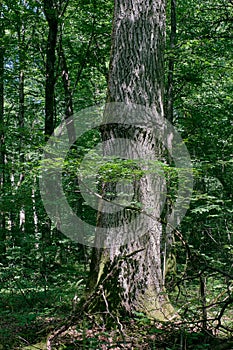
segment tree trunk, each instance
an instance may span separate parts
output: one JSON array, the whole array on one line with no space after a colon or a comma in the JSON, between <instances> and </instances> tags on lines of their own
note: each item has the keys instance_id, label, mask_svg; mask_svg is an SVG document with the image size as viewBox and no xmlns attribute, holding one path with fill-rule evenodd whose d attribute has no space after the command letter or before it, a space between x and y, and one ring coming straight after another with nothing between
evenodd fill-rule
<instances>
[{"instance_id":1,"label":"tree trunk","mask_svg":"<svg viewBox=\"0 0 233 350\"><path fill-rule=\"evenodd\" d=\"M170 34L170 55L168 61L168 76L167 80L166 99L166 112L165 110L166 117L172 124L173 120L173 113L174 91L174 67L175 61L174 54L174 50L176 42L176 0L171 0L171 22L170 27L171 25Z\"/></svg>"},{"instance_id":2,"label":"tree trunk","mask_svg":"<svg viewBox=\"0 0 233 350\"><path fill-rule=\"evenodd\" d=\"M3 196L4 196L5 186L5 146L4 123L4 42L4 38L5 32L3 24L3 19L2 10L0 7L0 17L1 21L0 26L0 36L1 40L0 49L0 175L0 188ZM0 263L5 263L6 245L5 246L6 234L6 221L4 209L2 208L0 212Z\"/></svg>"},{"instance_id":3,"label":"tree trunk","mask_svg":"<svg viewBox=\"0 0 233 350\"><path fill-rule=\"evenodd\" d=\"M58 28L58 10L56 0L44 0L44 13L46 17L48 24L48 33L46 53L46 71L45 94L45 126L44 130L45 136L45 141L47 141L52 134L54 130L55 123L54 116L55 94L56 70L55 66L56 60L56 51ZM42 262L41 273L46 274L47 264L45 250L45 248L51 245L51 221L47 214L45 218L43 214L39 221L43 223L40 229L42 233L41 238L41 246Z\"/></svg>"},{"instance_id":4,"label":"tree trunk","mask_svg":"<svg viewBox=\"0 0 233 350\"><path fill-rule=\"evenodd\" d=\"M72 91L70 85L70 79L69 70L67 64L66 56L63 48L62 39L62 35L61 33L59 53L60 57L60 66L61 66L63 86L65 98L65 119L67 132L70 145L72 149L76 149L75 143L76 139L76 134L73 116L74 112L73 111L73 98ZM77 193L77 198L75 211L81 215L82 211L83 199L81 194ZM85 248L83 244L77 243L79 250L79 256L85 257ZM74 179L74 188L76 187L77 179ZM79 229L82 230L82 228Z\"/></svg>"},{"instance_id":5,"label":"tree trunk","mask_svg":"<svg viewBox=\"0 0 233 350\"><path fill-rule=\"evenodd\" d=\"M54 130L54 93L56 77L55 76L56 49L58 28L58 16L55 1L53 0L44 0L44 11L48 24L49 30L47 42L46 57L46 75L45 98L45 136L47 140L50 137Z\"/></svg>"},{"instance_id":6,"label":"tree trunk","mask_svg":"<svg viewBox=\"0 0 233 350\"><path fill-rule=\"evenodd\" d=\"M19 59L19 75L18 80L19 78L18 94L19 108L18 112L19 140L19 144L18 148L19 156L21 167L20 180L20 184L23 183L25 175L24 169L25 157L24 151L25 129L24 131L25 125L25 95L24 91L25 83L25 54L26 50L25 39L25 26L23 22L19 17L19 22L17 26L18 41ZM20 231L19 233L22 238L25 230L25 206L23 205L19 208L20 214L19 212L20 224L19 222Z\"/></svg>"},{"instance_id":7,"label":"tree trunk","mask_svg":"<svg viewBox=\"0 0 233 350\"><path fill-rule=\"evenodd\" d=\"M170 0L170 29L169 46L168 69L167 83L166 87L165 102L165 116L167 120L171 123L173 123L174 115L174 77L175 55L174 50L176 42L176 0ZM165 284L166 272L168 268L168 263L172 256L172 260L173 262L176 258L174 254L172 254L172 250L175 240L174 233L169 231L170 232L166 232L164 239L163 256L164 260L163 265L163 280ZM166 204L166 211L164 211L165 217L165 221L169 223L169 217L173 211L171 200L169 199L169 195L167 195ZM172 164L172 158L170 154L167 154L167 160L168 164ZM168 178L167 183L168 193L171 183ZM170 135L168 135L169 140Z\"/></svg>"},{"instance_id":8,"label":"tree trunk","mask_svg":"<svg viewBox=\"0 0 233 350\"><path fill-rule=\"evenodd\" d=\"M159 118L164 116L163 98L164 84L164 62L165 20L165 0L139 0L129 1L123 0L115 0L114 20L113 24L112 47L108 88L108 102L105 113L105 120L106 124L102 132L104 144L104 156L114 155L117 138L122 140L119 148L127 148L123 141L128 139L132 143L136 142L139 147L135 149L131 147L128 151L127 158L133 160L138 158L156 161L161 157L161 147L150 129L150 125L157 122ZM162 275L160 249L162 228L158 218L161 208L161 192L163 188L163 181L147 173L146 169L142 164L142 170L146 172L134 182L133 199L140 204L144 215L139 215L133 208L127 208L114 215L99 210L97 226L96 246L108 246L108 249L100 248L95 248L93 252L90 277L88 285L90 291L97 285L101 289L105 307L113 311L121 307L128 312L139 311L154 319L169 319L175 314L164 289ZM140 105L141 117L140 123L142 127L124 125L124 120L130 120L130 115L137 109L136 105ZM102 197L107 198L109 190L113 193L116 188L114 183L103 183ZM102 237L98 236L98 227L107 227L107 239L105 243L101 242ZM135 220L132 232L127 232L127 225L130 220ZM118 116L116 123L109 124L114 113ZM119 105L111 103L124 103L123 111ZM120 237L126 237L126 244L122 241ZM133 239L129 239L129 234L133 234ZM151 120L152 115L157 121ZM148 114L146 108L151 108ZM96 302L94 307L98 307Z\"/></svg>"},{"instance_id":9,"label":"tree trunk","mask_svg":"<svg viewBox=\"0 0 233 350\"><path fill-rule=\"evenodd\" d=\"M66 125L69 141L71 145L76 141L76 136L73 118L73 101L72 92L70 88L70 82L69 73L67 65L66 58L63 48L62 43L62 39L61 37L60 50L60 61L62 73L63 86L65 95L65 115Z\"/></svg>"}]
</instances>

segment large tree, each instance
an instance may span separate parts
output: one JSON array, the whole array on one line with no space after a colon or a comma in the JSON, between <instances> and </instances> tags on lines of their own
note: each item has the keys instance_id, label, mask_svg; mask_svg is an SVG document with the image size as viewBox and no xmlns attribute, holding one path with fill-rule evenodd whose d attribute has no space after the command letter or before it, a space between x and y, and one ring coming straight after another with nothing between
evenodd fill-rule
<instances>
[{"instance_id":1,"label":"large tree","mask_svg":"<svg viewBox=\"0 0 233 350\"><path fill-rule=\"evenodd\" d=\"M161 158L161 147L150 127L162 121L164 116L163 96L164 88L165 6L165 0L115 0L110 67L108 85L107 104L104 116L105 124L101 130L104 143L104 156L113 156L117 146L121 152L125 147L126 158L133 160L144 158L152 163ZM161 246L162 227L157 215L161 210L161 193L164 185L159 176L152 176L142 161L140 168L142 172L140 176L137 164L131 165L131 170L137 174L135 181L131 183L133 187L132 196L133 202L137 204L138 211L130 205L124 209L120 208L115 214L104 211L102 206L116 197L117 185L117 179L103 177L101 196L105 201L101 200L97 219L96 244L99 248L94 248L91 264L91 270L88 287L91 292L94 288L98 288L102 291L101 295L105 305L112 310L121 308L128 311L141 311L151 318L160 319L169 319L174 315L174 311L165 292L164 288L161 264ZM129 121L137 118L137 125L130 125ZM101 305L101 300L94 302L94 307ZM102 230L97 229L106 228L104 239ZM128 149L128 142L133 146ZM128 222L132 223L129 230ZM124 160L120 166L125 166ZM160 125L160 132L164 127Z\"/></svg>"}]
</instances>

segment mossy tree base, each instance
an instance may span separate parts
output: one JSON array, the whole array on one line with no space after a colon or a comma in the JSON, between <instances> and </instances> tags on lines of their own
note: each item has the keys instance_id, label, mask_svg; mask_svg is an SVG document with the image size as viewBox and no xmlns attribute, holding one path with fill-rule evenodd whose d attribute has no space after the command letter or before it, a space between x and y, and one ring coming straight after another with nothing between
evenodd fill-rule
<instances>
[{"instance_id":1,"label":"mossy tree base","mask_svg":"<svg viewBox=\"0 0 233 350\"><path fill-rule=\"evenodd\" d=\"M131 315L135 312L140 312L150 319L160 321L170 321L178 316L169 299L164 288L161 289L161 292L157 292L156 286L151 286L141 290L135 290L135 294L127 295L124 286L126 286L126 278L122 285L122 278L121 278L125 263L124 258L118 257L112 262L106 259L106 251L100 263L101 269L98 274L96 286L91 292L87 293L87 298L91 298L88 304L88 312L94 314L101 313L105 314L105 318L109 315L110 319L117 315L118 316L127 314ZM126 289L132 290L131 285ZM89 284L93 285L94 281ZM134 280L130 281L134 284Z\"/></svg>"}]
</instances>

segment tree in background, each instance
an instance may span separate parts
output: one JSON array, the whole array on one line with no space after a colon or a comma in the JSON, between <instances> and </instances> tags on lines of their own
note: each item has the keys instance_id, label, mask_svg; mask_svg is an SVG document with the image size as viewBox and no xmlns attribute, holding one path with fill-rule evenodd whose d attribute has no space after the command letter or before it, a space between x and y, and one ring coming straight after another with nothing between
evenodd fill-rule
<instances>
[{"instance_id":1,"label":"tree in background","mask_svg":"<svg viewBox=\"0 0 233 350\"><path fill-rule=\"evenodd\" d=\"M1 172L0 179L0 188L2 193L4 193L5 189L5 136L4 113L4 50L4 38L5 32L3 18L2 5L0 5L0 63L0 174ZM0 263L5 263L6 244L5 246L6 232L6 225L5 214L3 209L1 209L0 214Z\"/></svg>"}]
</instances>

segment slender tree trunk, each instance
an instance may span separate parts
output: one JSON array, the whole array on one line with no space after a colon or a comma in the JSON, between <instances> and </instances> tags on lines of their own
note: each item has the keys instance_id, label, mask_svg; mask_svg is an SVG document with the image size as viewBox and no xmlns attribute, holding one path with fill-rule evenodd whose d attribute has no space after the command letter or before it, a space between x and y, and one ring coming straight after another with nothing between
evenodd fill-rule
<instances>
[{"instance_id":1,"label":"slender tree trunk","mask_svg":"<svg viewBox=\"0 0 233 350\"><path fill-rule=\"evenodd\" d=\"M206 290L206 277L202 275L200 277L200 293L202 309L202 315L203 319L202 321L203 329L206 330L207 330L207 324L208 316L207 311Z\"/></svg>"},{"instance_id":2,"label":"slender tree trunk","mask_svg":"<svg viewBox=\"0 0 233 350\"><path fill-rule=\"evenodd\" d=\"M17 186L21 186L25 178L25 163L27 155L25 155L25 138L26 136L25 121L25 73L27 62L27 51L28 47L26 39L27 22L25 22L23 17L19 17L17 25L18 44L19 60L19 72L18 79L19 83L18 90L18 100L19 104L18 111L18 119L19 141L18 149L19 153L20 167L20 174L18 184ZM35 232L33 213L33 205L31 197L33 195L30 188L25 196L24 201L17 210L19 211L19 230L18 234L21 238L22 244L22 252L25 259L30 251L30 243L29 235ZM26 5L25 1L22 1L20 6L25 7Z\"/></svg>"},{"instance_id":3,"label":"slender tree trunk","mask_svg":"<svg viewBox=\"0 0 233 350\"><path fill-rule=\"evenodd\" d=\"M175 61L174 50L176 43L176 0L170 0L170 28L169 47L168 70L166 91L165 98L165 116L167 120L171 123L173 123L174 115L174 71ZM163 279L165 284L166 272L168 266L167 261L172 257L173 261L175 258L175 254L171 255L172 249L175 239L174 234L169 232L170 233L165 233L164 241L163 254L164 259L163 264ZM166 211L165 216L166 221L171 214L173 208L170 200L168 195L167 197L166 202ZM166 157L168 164L172 164L172 158L168 153ZM167 184L168 192L170 187L169 178Z\"/></svg>"},{"instance_id":4,"label":"slender tree trunk","mask_svg":"<svg viewBox=\"0 0 233 350\"><path fill-rule=\"evenodd\" d=\"M45 94L45 127L44 131L45 135L45 141L47 141L52 134L54 130L55 123L54 116L55 106L55 102L56 64L56 51L58 28L58 11L57 4L56 0L44 0L44 11L48 25L48 33L46 53L46 71ZM45 251L46 248L51 245L51 220L46 214L39 219L42 223L40 229L42 233L41 240L41 246L42 262L41 271L42 275L46 276L47 270L47 263Z\"/></svg>"},{"instance_id":5,"label":"slender tree trunk","mask_svg":"<svg viewBox=\"0 0 233 350\"><path fill-rule=\"evenodd\" d=\"M0 7L0 36L1 40L0 47L0 175L0 186L1 192L4 197L5 185L5 150L4 119L4 41L3 43L5 33L3 23L2 13L2 9ZM5 213L2 207L0 213L0 263L4 263L5 261L6 247L5 243L6 237L6 224Z\"/></svg>"},{"instance_id":6,"label":"slender tree trunk","mask_svg":"<svg viewBox=\"0 0 233 350\"><path fill-rule=\"evenodd\" d=\"M25 67L25 53L26 49L25 44L25 27L23 22L22 24L20 18L17 30L18 34L18 38L19 60L19 78L18 95L19 107L18 111L19 143L19 157L21 166L20 181L20 185L24 180L24 166L25 160L24 147L25 133L24 129L25 125L25 95L24 91L25 79L24 71ZM19 210L19 215L20 221L19 225L20 229L19 235L23 236L22 232L24 231L25 219L25 206L22 206Z\"/></svg>"},{"instance_id":7,"label":"slender tree trunk","mask_svg":"<svg viewBox=\"0 0 233 350\"><path fill-rule=\"evenodd\" d=\"M76 141L76 136L74 124L72 116L73 116L73 103L72 92L70 88L70 81L68 68L64 51L61 42L60 47L60 61L62 73L63 86L65 95L65 118L69 141L71 145Z\"/></svg>"},{"instance_id":8,"label":"slender tree trunk","mask_svg":"<svg viewBox=\"0 0 233 350\"><path fill-rule=\"evenodd\" d=\"M61 73L62 77L64 93L65 97L65 119L68 136L70 145L72 149L75 149L76 134L75 129L73 117L74 112L73 111L73 100L72 91L70 85L70 76L65 53L63 48L62 41L62 36L61 34L60 41L59 53L60 59ZM82 216L82 207L83 199L80 193L76 193L77 197L76 206L75 210ZM79 255L85 257L85 247L81 244L77 243L80 251ZM74 187L76 187L77 180L75 178L74 183ZM62 254L62 250L60 250L60 254ZM81 231L81 226L80 229Z\"/></svg>"},{"instance_id":9,"label":"slender tree trunk","mask_svg":"<svg viewBox=\"0 0 233 350\"><path fill-rule=\"evenodd\" d=\"M90 278L88 286L91 290L96 285L102 288L102 294L108 297L108 306L113 311L121 307L128 312L137 311L143 312L149 317L156 319L168 319L175 313L164 290L162 275L160 249L162 228L157 216L161 208L161 193L164 184L159 180L145 173L134 185L134 200L140 202L141 208L149 213L153 210L152 215L142 215L136 222L133 233L134 239L122 247L118 238L127 235L127 223L138 215L130 209L121 212L113 219L110 214L99 212L97 226L104 226L108 228L107 232L109 249L94 249L92 258ZM164 82L164 60L165 22L165 0L136 0L132 1L124 0L115 0L112 45L108 90L108 102L124 102L126 106L125 113L133 115L135 104L150 108L155 118L164 116L163 98ZM104 148L104 155L114 155L114 150L116 139L131 139L139 144L139 149L131 149L128 155L129 159L143 158L155 161L160 158L161 150L156 139L149 129L151 115L146 113L146 109L142 110L141 123L146 128L122 127L125 116L119 113L118 125L105 127L102 134L104 140L109 142ZM112 103L106 106L105 121L110 122ZM109 191L108 184L103 184L103 197ZM96 243L103 238L96 236ZM115 220L115 227L113 228L113 220Z\"/></svg>"},{"instance_id":10,"label":"slender tree trunk","mask_svg":"<svg viewBox=\"0 0 233 350\"><path fill-rule=\"evenodd\" d=\"M166 99L165 117L172 123L173 121L173 115L174 93L174 67L175 61L174 54L174 50L176 42L176 0L171 0L171 14L170 16L171 20L170 39L170 55L168 61L168 76L167 80Z\"/></svg>"},{"instance_id":11,"label":"slender tree trunk","mask_svg":"<svg viewBox=\"0 0 233 350\"><path fill-rule=\"evenodd\" d=\"M44 0L44 11L48 24L49 30L47 42L46 57L46 74L45 97L45 136L47 140L52 133L53 133L54 129L54 94L56 78L55 75L56 50L58 27L58 16L56 7L55 0Z\"/></svg>"}]
</instances>

